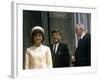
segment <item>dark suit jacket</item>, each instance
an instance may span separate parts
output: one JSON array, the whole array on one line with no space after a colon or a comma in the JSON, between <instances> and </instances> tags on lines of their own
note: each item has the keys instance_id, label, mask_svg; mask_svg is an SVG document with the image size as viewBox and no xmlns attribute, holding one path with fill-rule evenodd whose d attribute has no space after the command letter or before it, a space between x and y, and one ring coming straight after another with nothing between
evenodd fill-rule
<instances>
[{"instance_id":1,"label":"dark suit jacket","mask_svg":"<svg viewBox=\"0 0 100 80\"><path fill-rule=\"evenodd\" d=\"M75 66L90 66L91 64L91 38L89 33L86 33L80 41L79 40L78 46L76 50L75 55L76 61L75 62Z\"/></svg>"},{"instance_id":2,"label":"dark suit jacket","mask_svg":"<svg viewBox=\"0 0 100 80\"><path fill-rule=\"evenodd\" d=\"M56 53L53 53L53 45L52 43L50 47L52 54L53 66L54 68L59 67L69 67L70 65L70 60L69 51L67 45L63 43L59 43L58 48Z\"/></svg>"}]
</instances>

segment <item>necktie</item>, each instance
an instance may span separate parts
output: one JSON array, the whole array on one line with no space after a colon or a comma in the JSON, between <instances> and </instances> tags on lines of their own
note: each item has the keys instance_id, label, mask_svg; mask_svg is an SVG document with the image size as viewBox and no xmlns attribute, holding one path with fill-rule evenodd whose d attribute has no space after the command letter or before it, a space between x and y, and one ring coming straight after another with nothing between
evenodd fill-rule
<instances>
[{"instance_id":1,"label":"necktie","mask_svg":"<svg viewBox=\"0 0 100 80\"><path fill-rule=\"evenodd\" d=\"M56 53L56 45L54 45L53 53Z\"/></svg>"}]
</instances>

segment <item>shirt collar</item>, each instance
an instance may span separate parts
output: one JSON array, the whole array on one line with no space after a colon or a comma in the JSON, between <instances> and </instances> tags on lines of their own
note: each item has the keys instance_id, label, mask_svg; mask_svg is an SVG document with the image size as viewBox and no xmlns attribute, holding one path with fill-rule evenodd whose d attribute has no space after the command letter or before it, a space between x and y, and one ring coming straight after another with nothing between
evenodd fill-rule
<instances>
[{"instance_id":1,"label":"shirt collar","mask_svg":"<svg viewBox=\"0 0 100 80\"><path fill-rule=\"evenodd\" d=\"M81 36L80 39L82 39L86 33L85 31Z\"/></svg>"},{"instance_id":2,"label":"shirt collar","mask_svg":"<svg viewBox=\"0 0 100 80\"><path fill-rule=\"evenodd\" d=\"M55 44L52 44L58 46L59 44L59 42Z\"/></svg>"}]
</instances>

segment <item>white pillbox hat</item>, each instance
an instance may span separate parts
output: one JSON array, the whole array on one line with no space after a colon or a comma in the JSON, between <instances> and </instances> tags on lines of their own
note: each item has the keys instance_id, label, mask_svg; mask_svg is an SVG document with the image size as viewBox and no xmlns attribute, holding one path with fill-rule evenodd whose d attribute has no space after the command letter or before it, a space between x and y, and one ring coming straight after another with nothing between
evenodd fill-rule
<instances>
[{"instance_id":1,"label":"white pillbox hat","mask_svg":"<svg viewBox=\"0 0 100 80\"><path fill-rule=\"evenodd\" d=\"M31 33L31 34L36 30L41 30L43 33L44 35L44 29L43 28L39 26L36 26L32 28Z\"/></svg>"}]
</instances>

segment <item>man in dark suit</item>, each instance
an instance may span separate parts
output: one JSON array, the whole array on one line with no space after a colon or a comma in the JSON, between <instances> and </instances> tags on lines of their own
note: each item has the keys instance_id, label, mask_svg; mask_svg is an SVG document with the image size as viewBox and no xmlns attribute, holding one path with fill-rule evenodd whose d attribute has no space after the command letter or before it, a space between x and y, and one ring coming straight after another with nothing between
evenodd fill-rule
<instances>
[{"instance_id":1,"label":"man in dark suit","mask_svg":"<svg viewBox=\"0 0 100 80\"><path fill-rule=\"evenodd\" d=\"M75 52L75 59L74 62L75 60L74 65L77 66L91 66L91 38L90 34L86 32L84 28L85 26L82 24L77 24L76 27L76 33L79 40L78 41L78 45Z\"/></svg>"},{"instance_id":2,"label":"man in dark suit","mask_svg":"<svg viewBox=\"0 0 100 80\"><path fill-rule=\"evenodd\" d=\"M53 65L54 68L63 67L69 67L70 65L70 57L68 47L66 44L60 42L61 37L61 33L58 31L52 31L52 34L53 44L50 45L50 48L52 53Z\"/></svg>"}]
</instances>

